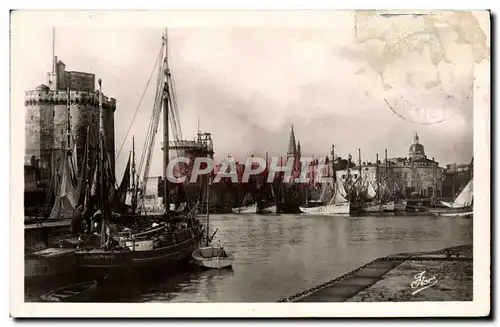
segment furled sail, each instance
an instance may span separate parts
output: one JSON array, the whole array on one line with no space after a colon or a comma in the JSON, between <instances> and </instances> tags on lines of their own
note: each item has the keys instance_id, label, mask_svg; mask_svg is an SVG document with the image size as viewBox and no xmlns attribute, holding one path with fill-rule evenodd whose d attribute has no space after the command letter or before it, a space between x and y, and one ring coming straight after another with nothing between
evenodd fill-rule
<instances>
[{"instance_id":1,"label":"furled sail","mask_svg":"<svg viewBox=\"0 0 500 327\"><path fill-rule=\"evenodd\" d=\"M52 219L63 218L72 218L76 210L78 202L77 193L75 187L72 182L71 174L72 174L69 161L67 156L65 156L62 163L61 172L61 178L59 187L57 195L51 212L49 217Z\"/></svg>"}]
</instances>

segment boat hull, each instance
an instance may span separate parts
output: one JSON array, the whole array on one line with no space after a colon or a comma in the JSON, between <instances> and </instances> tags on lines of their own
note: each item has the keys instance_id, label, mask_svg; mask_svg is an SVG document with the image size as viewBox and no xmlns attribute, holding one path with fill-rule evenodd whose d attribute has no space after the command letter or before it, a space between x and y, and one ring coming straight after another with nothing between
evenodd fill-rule
<instances>
[{"instance_id":1,"label":"boat hull","mask_svg":"<svg viewBox=\"0 0 500 327\"><path fill-rule=\"evenodd\" d=\"M258 211L257 204L252 204L254 205L244 206L245 207L232 208L232 212L238 214L256 214Z\"/></svg>"},{"instance_id":2,"label":"boat hull","mask_svg":"<svg viewBox=\"0 0 500 327\"><path fill-rule=\"evenodd\" d=\"M27 283L34 282L39 282L48 279L54 279L60 276L69 274L75 271L76 265L75 267L74 254L77 249L52 248L49 248L25 255L25 280Z\"/></svg>"},{"instance_id":3,"label":"boat hull","mask_svg":"<svg viewBox=\"0 0 500 327\"><path fill-rule=\"evenodd\" d=\"M407 205L407 201L397 201L399 202L395 202L394 207L394 211L406 211Z\"/></svg>"},{"instance_id":4,"label":"boat hull","mask_svg":"<svg viewBox=\"0 0 500 327\"><path fill-rule=\"evenodd\" d=\"M465 208L454 208L434 209L430 210L431 213L436 216L457 217L472 217L473 215L473 210L470 206Z\"/></svg>"},{"instance_id":5,"label":"boat hull","mask_svg":"<svg viewBox=\"0 0 500 327\"><path fill-rule=\"evenodd\" d=\"M78 268L106 271L106 274L118 269L121 273L124 269L132 271L138 270L140 271L146 268L175 265L189 259L192 252L198 248L203 235L203 232L189 239L174 245L164 247L150 250L138 251L119 251L95 249L89 251L83 250L75 252L75 263Z\"/></svg>"},{"instance_id":6,"label":"boat hull","mask_svg":"<svg viewBox=\"0 0 500 327\"><path fill-rule=\"evenodd\" d=\"M234 256L226 251L220 252L220 249L211 247L205 247L193 251L192 256L195 264L203 268L212 269L222 269L231 267L234 260Z\"/></svg>"},{"instance_id":7,"label":"boat hull","mask_svg":"<svg viewBox=\"0 0 500 327\"><path fill-rule=\"evenodd\" d=\"M259 213L264 214L276 213L278 212L277 207L277 205L273 205L271 206L259 209Z\"/></svg>"},{"instance_id":8,"label":"boat hull","mask_svg":"<svg viewBox=\"0 0 500 327\"><path fill-rule=\"evenodd\" d=\"M366 213L370 213L389 212L394 212L395 210L395 203L393 202L383 204L379 205L372 205L364 206L359 209L360 212Z\"/></svg>"},{"instance_id":9,"label":"boat hull","mask_svg":"<svg viewBox=\"0 0 500 327\"><path fill-rule=\"evenodd\" d=\"M90 301L93 294L95 294L99 282L95 281L83 282L69 285L57 289L45 294L40 297L42 301L47 302L83 302Z\"/></svg>"},{"instance_id":10,"label":"boat hull","mask_svg":"<svg viewBox=\"0 0 500 327\"><path fill-rule=\"evenodd\" d=\"M345 203L335 204L319 206L307 208L308 207L300 207L301 212L305 214L324 215L348 214L350 213L350 204L351 203L347 202Z\"/></svg>"}]
</instances>

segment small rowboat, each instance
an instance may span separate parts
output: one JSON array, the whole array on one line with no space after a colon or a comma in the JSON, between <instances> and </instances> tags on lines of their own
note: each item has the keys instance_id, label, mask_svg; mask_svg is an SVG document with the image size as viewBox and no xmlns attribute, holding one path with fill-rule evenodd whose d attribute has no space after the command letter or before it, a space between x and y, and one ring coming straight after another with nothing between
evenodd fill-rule
<instances>
[{"instance_id":1,"label":"small rowboat","mask_svg":"<svg viewBox=\"0 0 500 327\"><path fill-rule=\"evenodd\" d=\"M89 281L80 283L72 284L65 286L49 292L41 296L41 299L46 302L71 302L88 301L91 295L93 294L97 287L98 283L95 279L94 281Z\"/></svg>"},{"instance_id":2,"label":"small rowboat","mask_svg":"<svg viewBox=\"0 0 500 327\"><path fill-rule=\"evenodd\" d=\"M230 253L226 251L221 247L215 247L209 246L207 247L203 247L195 250L192 254L195 263L199 266L203 268L220 269L231 267L234 260L234 256Z\"/></svg>"}]
</instances>

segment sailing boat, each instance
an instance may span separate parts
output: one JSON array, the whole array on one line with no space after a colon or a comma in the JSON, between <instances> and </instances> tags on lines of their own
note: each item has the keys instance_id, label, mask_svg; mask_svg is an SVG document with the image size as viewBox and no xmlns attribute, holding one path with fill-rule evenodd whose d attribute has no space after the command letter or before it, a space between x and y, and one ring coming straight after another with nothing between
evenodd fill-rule
<instances>
[{"instance_id":1,"label":"sailing boat","mask_svg":"<svg viewBox=\"0 0 500 327\"><path fill-rule=\"evenodd\" d=\"M273 185L269 183L270 194L271 192L271 197L274 201L269 202L265 201L263 202L261 207L258 208L258 213L263 214L274 213L278 213L278 208L277 204L275 200L276 198Z\"/></svg>"},{"instance_id":2,"label":"sailing boat","mask_svg":"<svg viewBox=\"0 0 500 327\"><path fill-rule=\"evenodd\" d=\"M459 193L453 202L440 201L441 204L447 208L443 209L434 209L430 211L435 215L452 217L455 216L460 216L473 217L473 179L470 179L463 189Z\"/></svg>"},{"instance_id":3,"label":"sailing boat","mask_svg":"<svg viewBox=\"0 0 500 327\"><path fill-rule=\"evenodd\" d=\"M332 183L333 187L328 183L324 183L322 193L320 199L321 203L327 202L326 204L312 207L300 207L301 212L306 214L325 215L346 214L350 214L350 201L346 199L348 198L346 190L342 179L336 178L336 174L335 170L334 161L335 156L334 153L334 148L332 145L332 168L333 174Z\"/></svg>"},{"instance_id":4,"label":"sailing boat","mask_svg":"<svg viewBox=\"0 0 500 327\"><path fill-rule=\"evenodd\" d=\"M467 183L461 190L455 198L453 202L440 201L440 204L446 208L440 209L431 209L430 211L435 215L452 217L457 216L473 217L473 160L472 158L469 168L469 179Z\"/></svg>"},{"instance_id":5,"label":"sailing boat","mask_svg":"<svg viewBox=\"0 0 500 327\"><path fill-rule=\"evenodd\" d=\"M333 189L329 183L325 183L323 187L322 195L320 201L325 198L325 194L333 194L329 200L326 204L321 205L312 207L300 207L301 212L306 214L325 215L346 214L350 214L350 201L346 200L347 195L342 181L339 179L333 183Z\"/></svg>"},{"instance_id":6,"label":"sailing boat","mask_svg":"<svg viewBox=\"0 0 500 327\"><path fill-rule=\"evenodd\" d=\"M234 213L241 214L254 214L258 212L258 207L257 203L246 204L250 202L251 202L251 197L250 193L247 192L243 200L243 206L238 207L236 208L232 208L232 212Z\"/></svg>"},{"instance_id":7,"label":"sailing boat","mask_svg":"<svg viewBox=\"0 0 500 327\"><path fill-rule=\"evenodd\" d=\"M377 185L376 196L376 200L370 203L363 204L359 211L366 213L392 212L395 210L395 202L390 200L391 196L392 196L387 184L387 158L386 161L386 171L385 178L381 181L379 170L379 166L378 153L376 159L376 179L375 181ZM373 194L371 188L373 188L373 184L372 186L369 180L368 183L368 193Z\"/></svg>"},{"instance_id":8,"label":"sailing boat","mask_svg":"<svg viewBox=\"0 0 500 327\"><path fill-rule=\"evenodd\" d=\"M195 263L199 266L203 268L217 269L221 269L231 267L232 263L234 260L234 256L223 248L220 244L220 241L216 247L211 245L213 239L218 230L217 228L214 233L209 237L209 228L210 224L209 217L209 200L210 178L207 174L207 181L206 185L207 195L207 216L206 231L205 246L197 249L193 251L192 256Z\"/></svg>"},{"instance_id":9,"label":"sailing boat","mask_svg":"<svg viewBox=\"0 0 500 327\"><path fill-rule=\"evenodd\" d=\"M157 60L164 59L159 68L162 75L159 75L152 122L150 129L151 133L147 139L149 146L145 147L148 151L145 174L146 179L161 111L163 114L163 161L165 205L165 213L160 215L131 215L137 225L141 219L145 220L143 227L125 226L118 223L113 224L109 200L105 195L108 190L104 177L108 173L109 165L109 159L104 154L104 142L101 79L99 83L100 135L97 188L100 202L98 204L102 213L101 218L100 241L98 246L89 246L83 245L75 254L75 261L78 268L86 268L109 273L111 269L116 269L121 273L137 268L141 269L167 265L174 265L189 258L190 254L197 248L203 236L204 230L196 216L196 206L186 214L174 214L170 211L166 173L169 157L169 114L175 111L175 104L172 96L174 92L168 63L167 31L162 39L161 55Z\"/></svg>"}]
</instances>

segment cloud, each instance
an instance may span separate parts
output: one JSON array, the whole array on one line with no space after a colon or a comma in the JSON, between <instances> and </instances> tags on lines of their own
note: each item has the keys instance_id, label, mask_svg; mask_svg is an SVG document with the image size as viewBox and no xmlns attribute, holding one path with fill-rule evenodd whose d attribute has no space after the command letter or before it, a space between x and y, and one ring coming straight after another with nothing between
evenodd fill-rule
<instances>
[{"instance_id":1,"label":"cloud","mask_svg":"<svg viewBox=\"0 0 500 327\"><path fill-rule=\"evenodd\" d=\"M370 35L359 41L360 26L355 30L353 13L336 13L335 25L320 27L169 28L170 64L176 84L183 135L190 140L195 135L199 116L202 130L212 133L217 159L230 154L242 157L252 154L286 155L290 125L294 124L304 155L326 155L334 143L340 154L355 153L359 147L370 159L387 147L392 156L405 156L414 134L418 132L430 155L442 162L468 162L472 154L472 129L471 70L478 51L467 42L455 43L456 29L437 26L438 35L431 38L422 35L413 46L395 48L392 34L370 39ZM118 108L115 114L116 150L121 145L160 48L162 29L61 27L57 29L56 53L69 69L93 72L102 79L105 92L118 100ZM31 89L44 82L44 74L51 69L51 28L24 31L20 37L32 48L38 48L36 57L26 53L22 54L24 89ZM153 90L156 80L154 76L117 164L117 174L122 172L133 134L140 152L152 107ZM385 99L405 99L399 104L403 115L408 118L412 107L447 113L446 121L438 124L422 125L403 119L390 110L385 103ZM161 175L160 134L158 134L151 174Z\"/></svg>"}]
</instances>

